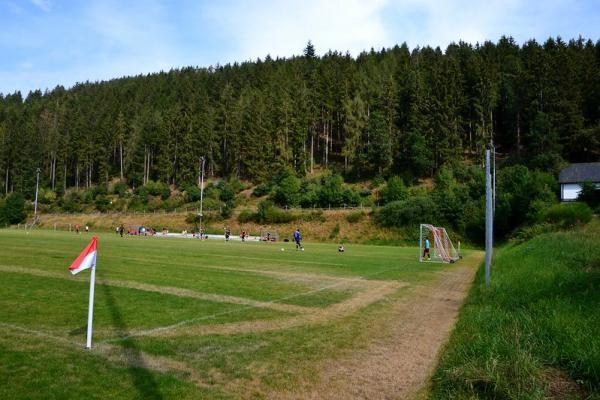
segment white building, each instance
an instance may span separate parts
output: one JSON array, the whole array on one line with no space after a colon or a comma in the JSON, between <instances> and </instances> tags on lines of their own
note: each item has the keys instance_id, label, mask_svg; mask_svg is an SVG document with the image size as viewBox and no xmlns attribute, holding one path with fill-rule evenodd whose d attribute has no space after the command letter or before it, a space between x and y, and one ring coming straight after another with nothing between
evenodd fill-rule
<instances>
[{"instance_id":1,"label":"white building","mask_svg":"<svg viewBox=\"0 0 600 400\"><path fill-rule=\"evenodd\" d=\"M587 181L595 183L597 188L600 188L600 162L594 163L579 163L571 164L560 171L559 178L559 182L561 186L561 201L572 201L576 200L582 187L582 183Z\"/></svg>"}]
</instances>

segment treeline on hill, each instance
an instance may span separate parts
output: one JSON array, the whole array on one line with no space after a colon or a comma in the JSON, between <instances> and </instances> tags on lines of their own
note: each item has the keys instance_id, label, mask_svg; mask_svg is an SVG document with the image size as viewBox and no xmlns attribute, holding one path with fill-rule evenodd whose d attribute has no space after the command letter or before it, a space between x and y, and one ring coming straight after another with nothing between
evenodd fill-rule
<instances>
[{"instance_id":1,"label":"treeline on hill","mask_svg":"<svg viewBox=\"0 0 600 400\"><path fill-rule=\"evenodd\" d=\"M600 43L580 38L575 40L548 39L543 45L532 40L520 46L505 36L496 43L470 44L462 42L449 45L445 51L428 47L409 50L406 45L362 53L357 58L331 51L319 57L310 41L301 57L271 59L207 68L188 68L97 83L81 83L68 90L59 86L49 91L0 95L0 187L3 193L20 192L28 199L33 199L37 168L41 168L41 187L64 205L98 201L99 209L111 207L108 184L116 178L122 181L120 192L124 197L128 187L143 205L145 188L161 192L157 196L169 199L165 191L176 186L181 194L197 184L201 157L205 157L208 176L248 180L269 186L288 169L300 183L299 194L282 202L281 192L271 196L274 203L324 204L320 189L310 190L312 171L333 170L330 180L360 181L395 177L409 187L422 178L435 177L435 190L425 193L409 188L410 197L395 199L402 202L404 211L392 210L378 217L383 224L408 221L417 209L455 225L455 229L467 232L480 211L481 188L463 191L482 176L473 166L480 162L485 145L493 140L504 166L514 166L504 174L515 178L517 183L506 184L498 199L497 210L519 209L504 222L511 226L532 217L519 201L535 204L550 199L549 190L557 187L551 176L563 162L596 161L600 155ZM525 175L533 177L531 182L543 199L514 192ZM342 204L353 204L370 196L344 187ZM92 199L72 188L95 192ZM328 186L328 180L311 183ZM278 180L278 187L288 184Z\"/></svg>"}]
</instances>

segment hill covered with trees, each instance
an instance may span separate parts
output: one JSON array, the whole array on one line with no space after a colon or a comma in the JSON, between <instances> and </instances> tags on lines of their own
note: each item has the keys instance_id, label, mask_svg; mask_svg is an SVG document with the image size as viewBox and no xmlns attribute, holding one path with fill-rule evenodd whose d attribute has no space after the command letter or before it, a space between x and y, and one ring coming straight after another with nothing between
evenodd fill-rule
<instances>
[{"instance_id":1,"label":"hill covered with trees","mask_svg":"<svg viewBox=\"0 0 600 400\"><path fill-rule=\"evenodd\" d=\"M182 186L197 182L200 156L207 157L207 174L224 177L232 176L261 182L286 165L302 176L318 166L336 169L350 178L397 174L409 180L435 175L440 167L467 160L480 160L484 145L492 140L501 154L530 167L552 170L560 161L595 161L600 154L600 41L548 39L543 45L531 40L521 46L505 36L496 43L470 44L461 42L449 45L445 51L428 47L410 50L406 45L362 53L357 58L331 51L319 58L310 42L301 56L285 59L271 59L207 68L186 68L104 82L78 84L68 90L60 87L44 92L30 92L24 100L20 92L0 96L0 166L3 192L20 191L30 196L35 186L35 170L40 166L42 185L60 192L70 187L89 187L117 177L133 187L151 180Z\"/></svg>"}]
</instances>

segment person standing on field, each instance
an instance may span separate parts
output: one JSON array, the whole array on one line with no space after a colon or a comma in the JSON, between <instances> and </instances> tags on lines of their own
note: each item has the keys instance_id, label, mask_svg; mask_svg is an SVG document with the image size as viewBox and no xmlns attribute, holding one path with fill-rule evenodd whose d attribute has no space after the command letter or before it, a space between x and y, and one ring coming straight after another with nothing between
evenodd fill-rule
<instances>
[{"instance_id":1,"label":"person standing on field","mask_svg":"<svg viewBox=\"0 0 600 400\"><path fill-rule=\"evenodd\" d=\"M425 239L425 244L423 254L423 259L425 259L426 255L429 260L431 259L430 252L430 242L428 238Z\"/></svg>"},{"instance_id":2,"label":"person standing on field","mask_svg":"<svg viewBox=\"0 0 600 400\"><path fill-rule=\"evenodd\" d=\"M299 229L296 229L296 230L293 235L295 243L296 243L296 249L299 250L303 250L303 248L301 244L301 235Z\"/></svg>"}]
</instances>

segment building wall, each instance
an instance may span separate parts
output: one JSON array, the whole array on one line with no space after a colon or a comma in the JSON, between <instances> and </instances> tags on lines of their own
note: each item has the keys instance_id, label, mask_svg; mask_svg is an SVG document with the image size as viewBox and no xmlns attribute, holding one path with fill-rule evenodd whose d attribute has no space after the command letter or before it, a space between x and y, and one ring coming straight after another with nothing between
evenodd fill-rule
<instances>
[{"instance_id":1,"label":"building wall","mask_svg":"<svg viewBox=\"0 0 600 400\"><path fill-rule=\"evenodd\" d=\"M576 183L566 183L561 185L561 201L572 201L576 200L581 190L581 185ZM600 189L600 183L596 183L596 187Z\"/></svg>"},{"instance_id":2,"label":"building wall","mask_svg":"<svg viewBox=\"0 0 600 400\"><path fill-rule=\"evenodd\" d=\"M561 184L561 200L564 201L569 201L576 200L580 191L581 191L581 185L576 183L569 183L565 184Z\"/></svg>"}]
</instances>

